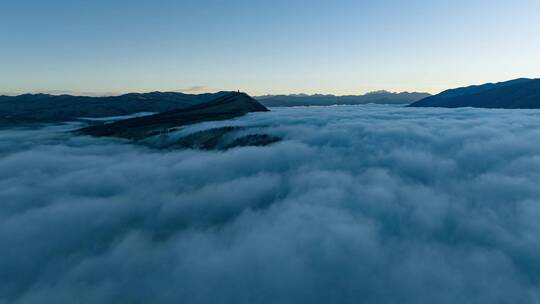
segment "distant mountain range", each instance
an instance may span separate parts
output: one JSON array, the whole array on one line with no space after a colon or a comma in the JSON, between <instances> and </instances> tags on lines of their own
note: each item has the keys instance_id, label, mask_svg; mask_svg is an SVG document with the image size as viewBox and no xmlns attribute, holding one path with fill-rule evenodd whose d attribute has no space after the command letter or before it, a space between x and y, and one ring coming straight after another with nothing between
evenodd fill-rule
<instances>
[{"instance_id":1,"label":"distant mountain range","mask_svg":"<svg viewBox=\"0 0 540 304\"><path fill-rule=\"evenodd\" d=\"M95 118L128 115L143 112L162 112L185 108L212 100L226 95L231 92L221 92L195 95L172 92L152 92L150 93L132 93L118 96L102 97L95 97L64 95L34 94L27 94L16 96L0 96L0 123L11 124L41 122L61 122L84 117L89 118Z\"/></svg>"},{"instance_id":2,"label":"distant mountain range","mask_svg":"<svg viewBox=\"0 0 540 304\"><path fill-rule=\"evenodd\" d=\"M144 112L160 113L174 110L183 109L228 95L230 92L209 93L196 95L173 92L151 92L149 93L131 93L118 96L97 97L66 95L34 94L25 94L17 96L0 96L0 125L7 125L33 123L61 122L83 118L98 118L129 115ZM348 105L372 103L399 104L409 104L430 95L426 93L392 93L384 91L379 91L357 96L311 95L270 95L257 97L258 101L268 107L283 106L336 105Z\"/></svg>"},{"instance_id":3,"label":"distant mountain range","mask_svg":"<svg viewBox=\"0 0 540 304\"><path fill-rule=\"evenodd\" d=\"M498 83L491 83L448 90L436 95L425 98L417 102L411 104L410 107L444 107L449 108L466 107L489 108L524 109L536 109L540 108L540 79L533 79L522 78Z\"/></svg>"},{"instance_id":4,"label":"distant mountain range","mask_svg":"<svg viewBox=\"0 0 540 304\"><path fill-rule=\"evenodd\" d=\"M342 96L315 94L315 95L298 94L288 95L269 95L254 97L267 107L279 107L302 106L317 106L340 105L353 105L374 103L377 104L410 104L432 95L425 93L410 92L395 93L384 91L376 91L362 95L348 95Z\"/></svg>"},{"instance_id":5,"label":"distant mountain range","mask_svg":"<svg viewBox=\"0 0 540 304\"><path fill-rule=\"evenodd\" d=\"M16 96L0 96L0 125L11 125L18 124L60 122L85 118L98 118L129 115L144 112L162 113L181 110L234 95L255 101L243 93L231 92L224 92L200 94L188 94L172 92L152 92L150 93L131 93L118 96L100 97L75 96L69 95L27 94ZM353 95L341 96L316 94L312 95L301 94L293 95L270 95L255 97L261 104L267 107L309 106L352 105L373 103L382 104L408 104L412 107L466 107L523 109L540 108L540 79L530 79L523 78L510 81L473 86L448 90L433 96L427 93L393 93L385 91L377 91L362 95ZM134 120L140 122L147 120Z\"/></svg>"}]
</instances>

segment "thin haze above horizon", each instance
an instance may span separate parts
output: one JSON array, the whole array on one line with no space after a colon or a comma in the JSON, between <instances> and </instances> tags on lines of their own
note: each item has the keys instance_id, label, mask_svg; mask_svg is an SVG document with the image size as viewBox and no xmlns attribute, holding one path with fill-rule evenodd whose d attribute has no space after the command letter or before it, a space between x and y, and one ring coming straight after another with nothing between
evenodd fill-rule
<instances>
[{"instance_id":1,"label":"thin haze above horizon","mask_svg":"<svg viewBox=\"0 0 540 304\"><path fill-rule=\"evenodd\" d=\"M149 0L43 1L18 0L0 3L0 35L4 38L0 53L0 93L16 94L29 92L76 93L101 95L131 92L162 91L202 92L238 89L254 95L299 93L358 94L376 90L437 92L457 86L502 81L521 77L540 78L540 21L540 0L527 0L511 2L498 0L413 1L283 1L212 0L190 1Z\"/></svg>"}]
</instances>

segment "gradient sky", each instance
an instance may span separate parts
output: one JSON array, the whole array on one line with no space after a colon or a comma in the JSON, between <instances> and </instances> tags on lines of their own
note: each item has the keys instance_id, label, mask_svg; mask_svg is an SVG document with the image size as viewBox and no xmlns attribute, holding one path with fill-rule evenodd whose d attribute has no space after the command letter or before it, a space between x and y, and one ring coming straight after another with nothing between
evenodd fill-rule
<instances>
[{"instance_id":1,"label":"gradient sky","mask_svg":"<svg viewBox=\"0 0 540 304\"><path fill-rule=\"evenodd\" d=\"M314 93L357 94L380 89L395 91L426 91L434 93L452 87L524 77L540 77L540 1L536 0L453 0L363 1L275 0L271 1L213 0L183 1L159 0L90 0L5 0L0 2L0 92L13 94L25 92L59 92L99 94L152 91L156 90L197 92L240 89L254 95L284 93Z\"/></svg>"}]
</instances>

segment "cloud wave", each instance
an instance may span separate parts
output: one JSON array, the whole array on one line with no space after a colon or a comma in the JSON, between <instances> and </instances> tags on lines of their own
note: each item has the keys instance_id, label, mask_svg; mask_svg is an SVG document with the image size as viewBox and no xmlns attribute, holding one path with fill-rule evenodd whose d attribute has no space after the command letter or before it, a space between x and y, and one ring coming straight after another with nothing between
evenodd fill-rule
<instances>
[{"instance_id":1,"label":"cloud wave","mask_svg":"<svg viewBox=\"0 0 540 304\"><path fill-rule=\"evenodd\" d=\"M269 113L256 113L231 121L199 124L182 130L182 134L223 125L244 126L286 139L269 147L244 147L223 152L183 151L161 152L115 140L73 136L65 131L76 125L49 126L45 128L0 130L0 293L0 303L178 303L440 303L491 303L495 302L534 303L540 300L540 135L540 111L459 109L418 109L373 105L277 109Z\"/></svg>"}]
</instances>

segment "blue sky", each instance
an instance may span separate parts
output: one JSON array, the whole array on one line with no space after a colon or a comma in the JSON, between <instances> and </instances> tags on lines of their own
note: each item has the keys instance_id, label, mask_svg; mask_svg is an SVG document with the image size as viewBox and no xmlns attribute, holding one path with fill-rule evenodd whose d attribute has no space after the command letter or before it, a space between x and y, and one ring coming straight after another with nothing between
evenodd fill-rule
<instances>
[{"instance_id":1,"label":"blue sky","mask_svg":"<svg viewBox=\"0 0 540 304\"><path fill-rule=\"evenodd\" d=\"M411 1L281 1L201 0L197 1L143 0L135 1L115 0L103 1L58 0L52 1L7 0L0 2L0 92L9 93L36 92L68 92L94 94L153 91L158 90L196 92L240 89L251 94L308 93L357 94L380 89L395 91L428 91L434 93L450 87L525 77L540 77L540 0L507 1L493 0Z\"/></svg>"}]
</instances>

